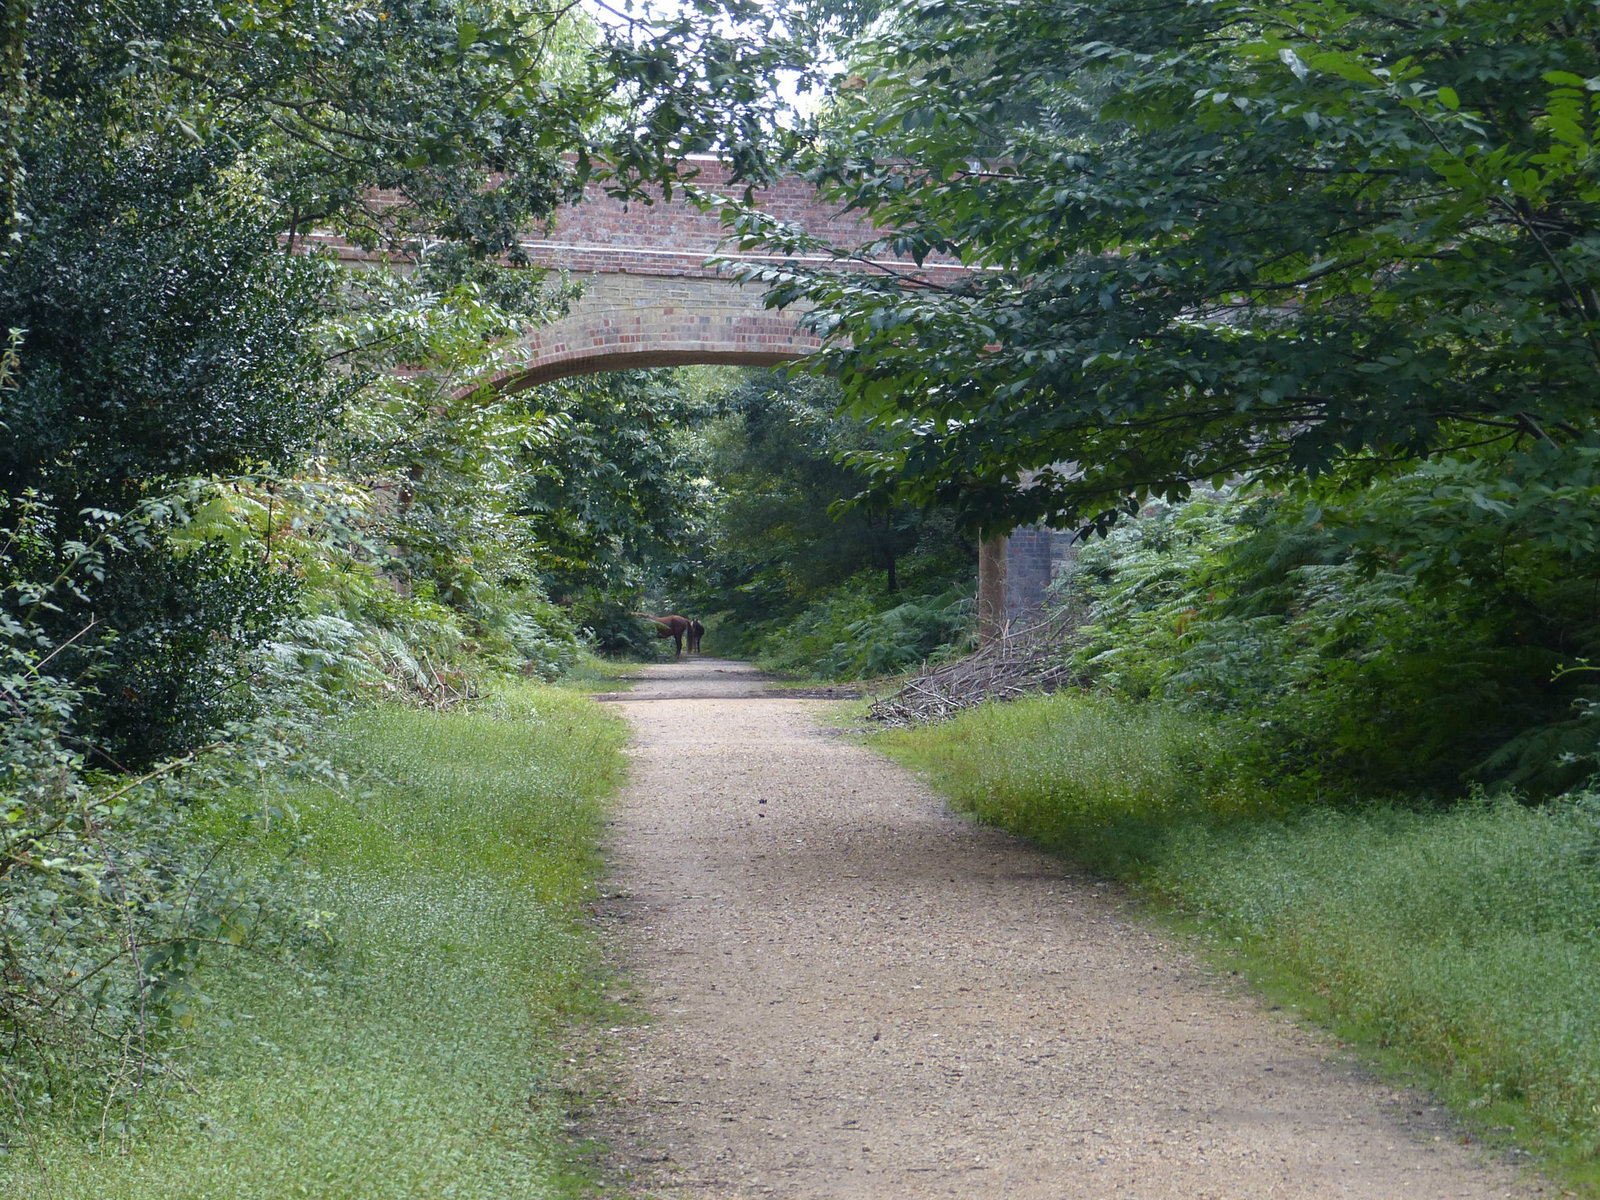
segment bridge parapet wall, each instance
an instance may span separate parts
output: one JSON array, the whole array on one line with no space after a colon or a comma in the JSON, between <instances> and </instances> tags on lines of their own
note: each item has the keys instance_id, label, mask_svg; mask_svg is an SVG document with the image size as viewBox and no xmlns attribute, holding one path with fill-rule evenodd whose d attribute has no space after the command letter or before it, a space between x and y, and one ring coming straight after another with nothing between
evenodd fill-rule
<instances>
[{"instance_id":1,"label":"bridge parapet wall","mask_svg":"<svg viewBox=\"0 0 1600 1200\"><path fill-rule=\"evenodd\" d=\"M656 191L653 203L622 202L606 194L602 185L589 184L580 203L559 208L547 234L524 241L524 249L537 263L565 266L614 263L616 255L645 250L635 269L684 269L697 273L715 274L702 263L719 248L730 232L715 210L702 209L678 195L666 203ZM755 205L778 219L797 224L833 245L847 248L871 237L871 227L858 214L842 212L839 206L821 201L808 181L796 177L780 179L755 193ZM742 185L730 183L728 167L712 159L694 159L691 164L700 171L690 186L727 196L742 190Z\"/></svg>"},{"instance_id":2,"label":"bridge parapet wall","mask_svg":"<svg viewBox=\"0 0 1600 1200\"><path fill-rule=\"evenodd\" d=\"M607 194L602 184L590 183L577 203L559 206L546 229L529 232L520 245L532 265L582 276L625 274L727 279L726 267L706 261L714 256L731 262L772 263L792 261L843 270L889 270L944 284L971 272L951 259L933 257L920 266L889 254L869 260L842 258L826 253L804 256L742 252L726 244L732 232L716 209L699 207L677 192L669 202L653 191L653 200L624 202ZM835 250L850 253L873 239L873 226L861 215L819 198L812 184L800 177L785 177L753 192L753 205L776 218L797 225ZM728 167L711 157L691 158L699 174L685 182L710 194L742 194L743 185L730 182ZM348 261L367 261L375 256L324 230L304 236L302 243L330 248ZM377 191L372 197L380 209L386 199L402 205L402 195Z\"/></svg>"},{"instance_id":3,"label":"bridge parapet wall","mask_svg":"<svg viewBox=\"0 0 1600 1200\"><path fill-rule=\"evenodd\" d=\"M545 230L531 231L521 245L531 265L566 272L583 283L583 292L568 315L546 326L530 328L518 342L518 364L498 380L501 387L517 390L573 374L697 363L771 366L805 356L820 347L820 339L798 326L803 305L782 312L766 309L761 286L736 286L723 261L776 264L789 260L783 255L747 254L723 248L731 233L716 209L700 207L677 193L669 200L624 202L607 194L602 184L589 184L579 203L559 207ZM849 254L872 240L872 225L861 215L819 198L809 181L789 176L755 191L752 203L775 218L797 225L829 246ZM942 283L966 274L968 269L950 260L930 261L919 267L905 259L844 259L823 252L798 261L837 270L885 270ZM686 183L707 193L733 195L744 189L730 181L728 167L710 157L690 160L699 173ZM324 231L304 240L330 248L354 263L374 256ZM380 208L386 198L399 206L403 196L374 195Z\"/></svg>"},{"instance_id":4,"label":"bridge parapet wall","mask_svg":"<svg viewBox=\"0 0 1600 1200\"><path fill-rule=\"evenodd\" d=\"M616 273L718 277L724 270L705 261L714 255L740 262L781 263L786 255L744 253L723 245L732 232L715 209L703 209L675 194L671 201L662 201L657 191L653 203L623 202L606 194L602 185L589 184L580 202L557 209L548 232L524 240L521 247L534 264L579 274ZM753 204L772 217L798 226L837 250L851 251L872 239L873 227L861 215L819 198L812 184L798 177L787 177L754 191ZM919 269L907 260L843 261L825 254L800 257L798 261L841 269L913 269L926 278L942 280L966 274L967 269L949 260L930 261ZM694 159L700 173L689 184L707 192L731 196L741 192L744 185L730 183L728 167L712 159Z\"/></svg>"}]
</instances>

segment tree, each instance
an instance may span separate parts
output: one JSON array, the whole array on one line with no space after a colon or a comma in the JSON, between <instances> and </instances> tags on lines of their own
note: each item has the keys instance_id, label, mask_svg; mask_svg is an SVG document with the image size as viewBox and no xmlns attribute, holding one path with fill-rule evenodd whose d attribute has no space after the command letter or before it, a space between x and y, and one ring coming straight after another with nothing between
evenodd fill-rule
<instances>
[{"instance_id":1,"label":"tree","mask_svg":"<svg viewBox=\"0 0 1600 1200\"><path fill-rule=\"evenodd\" d=\"M1428 456L1592 447L1597 435L1591 380L1600 361L1600 166L1593 149L1600 90L1600 15L1565 0L1436 4L1405 0L1113 4L1107 0L918 0L862 53L860 89L843 91L804 160L827 194L866 212L880 229L877 245L915 256L950 255L977 269L966 283L942 288L858 273L824 274L797 263L760 271L778 305L807 299L830 344L820 364L837 373L855 410L896 431L901 443L877 467L908 496L952 502L969 524L1000 528L1031 520L1104 524L1145 496L1184 497L1196 480L1380 477ZM780 223L750 213L739 219L746 242L816 249Z\"/></svg>"},{"instance_id":2,"label":"tree","mask_svg":"<svg viewBox=\"0 0 1600 1200\"><path fill-rule=\"evenodd\" d=\"M10 500L32 497L49 508L47 538L34 542L23 579L60 579L81 545L99 541L95 570L43 597L12 590L6 600L52 644L71 644L54 665L69 678L93 671L106 681L79 711L76 728L114 762L133 764L194 745L249 704L239 676L240 652L262 639L282 613L287 581L270 579L259 561L213 550L181 555L167 541L175 514L170 500L185 478L284 467L338 405L346 385L328 371L309 331L328 292L327 274L316 263L277 254L260 206L231 186L218 155L200 147L121 137L46 116L28 146L27 232L0 261L0 323L21 329L16 386L0 410L0 487Z\"/></svg>"},{"instance_id":3,"label":"tree","mask_svg":"<svg viewBox=\"0 0 1600 1200\"><path fill-rule=\"evenodd\" d=\"M673 22L652 40L603 39L568 9L514 0L386 0L382 3L265 5L246 0L96 4L43 0L6 6L0 44L0 329L19 329L14 381L0 410L0 493L6 514L30 513L29 555L12 566L56 583L43 591L8 572L0 587L15 627L64 648L53 669L115 681L83 693L75 733L127 766L189 747L248 706L247 656L282 615L294 582L257 547L201 547L173 536L187 515L173 499L191 480L286 471L383 363L385 345L330 347L317 332L327 318L384 293L303 249L313 229L333 229L414 264L413 287L392 290L398 308L461 291L526 311L534 289L507 281L523 234L605 157L611 187L626 191L646 178L675 178L685 151L751 144L744 115L762 108L756 79L773 52L741 48L709 10ZM88 544L97 548L87 571L66 571ZM391 338L396 322L375 320L376 337ZM745 149L741 164L759 172L759 156Z\"/></svg>"},{"instance_id":4,"label":"tree","mask_svg":"<svg viewBox=\"0 0 1600 1200\"><path fill-rule=\"evenodd\" d=\"M517 268L520 239L612 144L610 187L676 173L680 149L702 149L750 94L748 78L723 79L729 41L708 9L646 44L606 43L567 8L510 0L294 0L10 0L0 11L0 829L0 1032L7 1144L33 1139L31 1116L118 1123L120 1100L138 1095L162 1030L190 1018L185 978L212 947L293 937L289 901L218 869L214 797L272 760L295 751L282 731L317 698L309 678L446 692L436 661L414 662L406 637L422 625L451 650L467 640L509 665L555 670L572 639L536 589L507 581L529 567L528 542L508 527L527 452L555 427L523 401L477 389L494 347L536 317L543 281ZM375 516L359 485L325 470L341 451L352 467L399 476L410 502ZM386 587L365 554L395 546L412 571L469 617ZM333 229L377 253L352 270L315 251L317 231ZM274 719L241 734L232 720L253 715L267 697ZM285 617L319 606L286 637ZM387 273L382 255L411 269Z\"/></svg>"},{"instance_id":5,"label":"tree","mask_svg":"<svg viewBox=\"0 0 1600 1200\"><path fill-rule=\"evenodd\" d=\"M681 579L703 523L703 466L681 435L709 415L707 402L684 388L669 370L580 376L537 387L522 396L548 422L549 436L524 448L524 491L517 511L539 545L543 576L553 595L572 597L586 590L636 591L650 574Z\"/></svg>"},{"instance_id":6,"label":"tree","mask_svg":"<svg viewBox=\"0 0 1600 1200\"><path fill-rule=\"evenodd\" d=\"M975 545L954 530L949 511L890 501L871 492L871 478L856 465L857 456L883 449L883 433L838 412L839 390L832 380L783 372L751 372L725 384L717 399L718 417L705 427L707 472L715 484L707 503L706 536L693 555L689 590L696 611L714 619L716 647L755 655L770 669L799 674L849 678L901 670L961 636L969 622Z\"/></svg>"},{"instance_id":7,"label":"tree","mask_svg":"<svg viewBox=\"0 0 1600 1200\"><path fill-rule=\"evenodd\" d=\"M857 455L883 448L883 437L837 412L840 392L830 380L762 373L749 376L722 401L732 419L715 441L713 469L722 497L715 522L715 543L706 558L721 580L718 607L744 608L743 617L769 616L737 603L741 595L751 602L762 596L781 609L805 604L864 570L881 573L887 593L898 591L900 561L915 549L938 518L906 503L879 505L863 494L869 481L852 463Z\"/></svg>"}]
</instances>

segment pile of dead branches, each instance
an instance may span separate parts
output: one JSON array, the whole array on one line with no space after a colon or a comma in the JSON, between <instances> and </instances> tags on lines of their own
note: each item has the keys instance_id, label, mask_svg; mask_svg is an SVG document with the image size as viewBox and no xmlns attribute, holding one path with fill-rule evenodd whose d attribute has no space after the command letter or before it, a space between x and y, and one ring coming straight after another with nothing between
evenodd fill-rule
<instances>
[{"instance_id":1,"label":"pile of dead branches","mask_svg":"<svg viewBox=\"0 0 1600 1200\"><path fill-rule=\"evenodd\" d=\"M457 667L436 665L425 648L411 645L397 635L381 629L376 632L375 643L370 656L377 671L377 679L370 684L394 699L437 711L444 711L476 698L478 694L476 683Z\"/></svg>"},{"instance_id":2,"label":"pile of dead branches","mask_svg":"<svg viewBox=\"0 0 1600 1200\"><path fill-rule=\"evenodd\" d=\"M1066 664L1066 652L1071 633L1082 620L1077 613L1061 613L1023 627L1007 627L993 643L964 658L925 668L894 693L871 704L868 718L896 726L924 724L946 719L992 698L1005 700L1052 691L1073 681L1073 672Z\"/></svg>"}]
</instances>

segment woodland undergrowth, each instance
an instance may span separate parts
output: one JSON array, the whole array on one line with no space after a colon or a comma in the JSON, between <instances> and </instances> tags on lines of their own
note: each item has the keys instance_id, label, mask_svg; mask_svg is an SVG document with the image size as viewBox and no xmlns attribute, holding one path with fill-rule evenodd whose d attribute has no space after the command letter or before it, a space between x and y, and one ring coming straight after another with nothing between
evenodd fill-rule
<instances>
[{"instance_id":1,"label":"woodland undergrowth","mask_svg":"<svg viewBox=\"0 0 1600 1200\"><path fill-rule=\"evenodd\" d=\"M129 1198L219 1195L271 1198L306 1192L332 1197L481 1197L562 1195L570 1181L557 1070L562 1028L601 1010L592 945L578 927L596 863L597 798L613 781L621 729L582 698L541 684L502 680L471 704L440 713L423 706L365 708L335 722L319 745L331 769L317 776L268 774L252 786L236 786L191 816L191 839L221 849L210 870L254 880L272 908L303 914L295 953L262 953L259 944L215 956L188 975L190 1020L163 1025L158 1072L147 1077L141 1096L120 1098L110 1134L76 1114L33 1111L0 1167L0 1190L14 1196L116 1195Z\"/></svg>"},{"instance_id":2,"label":"woodland undergrowth","mask_svg":"<svg viewBox=\"0 0 1600 1200\"><path fill-rule=\"evenodd\" d=\"M879 744L928 775L958 808L1038 842L1155 900L1273 992L1368 1049L1397 1074L1421 1073L1483 1137L1538 1156L1574 1188L1600 1185L1600 1036L1591 1017L1600 1003L1600 797L1593 788L1597 743L1585 651L1596 631L1585 600L1596 569L1591 558L1512 538L1516 515L1471 501L1472 467L1445 464L1324 507L1281 495L1216 496L1148 512L1079 550L1055 595L1066 628L1056 659L1073 686L1049 696L979 706L947 722L881 733ZM1437 555L1427 521L1436 516L1455 529L1476 524L1482 543L1457 539L1454 560Z\"/></svg>"}]
</instances>

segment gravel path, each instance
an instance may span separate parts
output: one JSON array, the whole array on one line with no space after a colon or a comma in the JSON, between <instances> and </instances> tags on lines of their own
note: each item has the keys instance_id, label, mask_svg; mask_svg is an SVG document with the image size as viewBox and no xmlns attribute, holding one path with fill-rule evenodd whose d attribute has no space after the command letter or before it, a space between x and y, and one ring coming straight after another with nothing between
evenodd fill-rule
<instances>
[{"instance_id":1,"label":"gravel path","mask_svg":"<svg viewBox=\"0 0 1600 1200\"><path fill-rule=\"evenodd\" d=\"M812 715L830 702L765 696L758 675L741 663L700 659L648 668L636 690L616 698L634 726L632 781L616 806L606 903L619 954L653 1021L624 1031L616 1099L594 1117L634 1195L690 1200L755 1197L1229 1200L1534 1196L1546 1188L1478 1155L1431 1105L1375 1083L1311 1036L1211 978L1170 941L1126 916L1116 894L1003 834L957 818L909 774L824 728Z\"/></svg>"}]
</instances>

